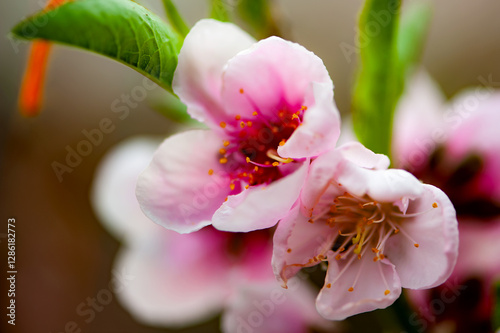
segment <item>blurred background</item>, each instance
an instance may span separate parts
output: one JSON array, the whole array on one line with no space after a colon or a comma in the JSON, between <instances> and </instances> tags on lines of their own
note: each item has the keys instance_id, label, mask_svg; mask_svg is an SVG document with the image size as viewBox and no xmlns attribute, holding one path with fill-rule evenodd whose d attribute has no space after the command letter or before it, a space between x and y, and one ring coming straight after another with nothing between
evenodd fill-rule
<instances>
[{"instance_id":1,"label":"blurred background","mask_svg":"<svg viewBox=\"0 0 500 333\"><path fill-rule=\"evenodd\" d=\"M88 297L95 297L98 291L108 286L114 256L120 245L99 224L89 204L89 191L96 166L108 150L123 139L136 135L147 134L164 137L181 127L153 110L151 105L168 96L159 88L149 91L146 99L132 108L128 117L121 119L111 109L111 103L144 82L143 77L127 67L95 54L61 46L54 46L47 77L44 108L40 116L32 119L23 118L17 111L18 92L30 44L8 38L9 31L19 20L43 8L44 1L36 0L0 1L0 116L1 159L0 172L0 247L1 267L6 267L7 218L16 218L16 254L17 260L16 327L9 326L2 313L1 332L64 332L67 321L76 321L83 332L165 332L165 329L144 326L134 321L118 302L113 301L97 314L95 320L86 325L75 312L76 307ZM451 97L465 87L480 85L479 77L491 78L500 85L500 2L492 0L434 0L434 14L423 56L423 64L440 85L447 96ZM274 3L284 37L300 43L324 60L335 86L335 99L342 113L347 114L350 108L350 93L356 61L345 57L339 45L343 43L354 44L356 20L362 0L281 0ZM53 161L64 163L68 146L75 148L78 142L85 138L81 131L96 129L103 118L109 118L115 127L76 167L59 181L51 166ZM193 24L208 13L207 0L178 0L178 7L189 23ZM187 329L181 332L217 331L219 322L215 319L206 326ZM139 2L163 17L161 0ZM2 277L0 299L6 300L7 285Z\"/></svg>"}]
</instances>

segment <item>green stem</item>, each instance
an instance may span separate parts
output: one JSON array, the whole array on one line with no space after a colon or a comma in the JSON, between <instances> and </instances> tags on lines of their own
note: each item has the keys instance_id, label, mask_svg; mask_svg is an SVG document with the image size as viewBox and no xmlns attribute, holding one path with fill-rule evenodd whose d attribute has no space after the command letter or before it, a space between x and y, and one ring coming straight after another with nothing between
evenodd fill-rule
<instances>
[{"instance_id":1,"label":"green stem","mask_svg":"<svg viewBox=\"0 0 500 333\"><path fill-rule=\"evenodd\" d=\"M182 17L174 4L171 0L163 0L163 2L168 20L169 20L175 30L183 37L184 37L188 34L190 29L189 28L185 21Z\"/></svg>"}]
</instances>

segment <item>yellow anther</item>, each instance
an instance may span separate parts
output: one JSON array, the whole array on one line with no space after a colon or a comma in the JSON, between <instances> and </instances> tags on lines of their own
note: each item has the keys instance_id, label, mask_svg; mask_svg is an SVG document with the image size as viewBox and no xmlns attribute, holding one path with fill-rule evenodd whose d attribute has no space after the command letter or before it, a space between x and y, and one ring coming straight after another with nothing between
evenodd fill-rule
<instances>
[{"instance_id":1,"label":"yellow anther","mask_svg":"<svg viewBox=\"0 0 500 333\"><path fill-rule=\"evenodd\" d=\"M342 258L340 254L339 254L337 255L336 255L335 259L338 260L340 260Z\"/></svg>"},{"instance_id":2,"label":"yellow anther","mask_svg":"<svg viewBox=\"0 0 500 333\"><path fill-rule=\"evenodd\" d=\"M242 88L239 89L240 94L243 94L244 93L244 89Z\"/></svg>"},{"instance_id":3,"label":"yellow anther","mask_svg":"<svg viewBox=\"0 0 500 333\"><path fill-rule=\"evenodd\" d=\"M236 115L235 118L235 120L240 120L241 119L241 115Z\"/></svg>"},{"instance_id":4,"label":"yellow anther","mask_svg":"<svg viewBox=\"0 0 500 333\"><path fill-rule=\"evenodd\" d=\"M229 146L230 142L226 140L227 141L223 141L223 145L226 147Z\"/></svg>"},{"instance_id":5,"label":"yellow anther","mask_svg":"<svg viewBox=\"0 0 500 333\"><path fill-rule=\"evenodd\" d=\"M251 114L254 116L257 116L258 115L257 111L255 111Z\"/></svg>"},{"instance_id":6,"label":"yellow anther","mask_svg":"<svg viewBox=\"0 0 500 333\"><path fill-rule=\"evenodd\" d=\"M247 126L250 127L252 126L252 122L251 121L247 121Z\"/></svg>"},{"instance_id":7,"label":"yellow anther","mask_svg":"<svg viewBox=\"0 0 500 333\"><path fill-rule=\"evenodd\" d=\"M313 222L314 224L314 220L313 219L309 219L308 222L312 224Z\"/></svg>"},{"instance_id":8,"label":"yellow anther","mask_svg":"<svg viewBox=\"0 0 500 333\"><path fill-rule=\"evenodd\" d=\"M220 157L219 162L220 164L224 164L228 162L227 158L225 157L221 158Z\"/></svg>"},{"instance_id":9,"label":"yellow anther","mask_svg":"<svg viewBox=\"0 0 500 333\"><path fill-rule=\"evenodd\" d=\"M259 169L258 165L257 167L256 165L254 168L254 171L258 171Z\"/></svg>"},{"instance_id":10,"label":"yellow anther","mask_svg":"<svg viewBox=\"0 0 500 333\"><path fill-rule=\"evenodd\" d=\"M296 114L293 114L292 117L292 119L297 119L300 117Z\"/></svg>"},{"instance_id":11,"label":"yellow anther","mask_svg":"<svg viewBox=\"0 0 500 333\"><path fill-rule=\"evenodd\" d=\"M222 148L220 148L219 151L220 154L224 155L226 153L226 149Z\"/></svg>"},{"instance_id":12,"label":"yellow anther","mask_svg":"<svg viewBox=\"0 0 500 333\"><path fill-rule=\"evenodd\" d=\"M307 110L307 106L302 106L301 109L301 111L303 111Z\"/></svg>"},{"instance_id":13,"label":"yellow anther","mask_svg":"<svg viewBox=\"0 0 500 333\"><path fill-rule=\"evenodd\" d=\"M328 283L326 286L326 288L331 288L331 283Z\"/></svg>"},{"instance_id":14,"label":"yellow anther","mask_svg":"<svg viewBox=\"0 0 500 333\"><path fill-rule=\"evenodd\" d=\"M385 289L384 295L388 295L390 292L391 291L387 289L386 291Z\"/></svg>"},{"instance_id":15,"label":"yellow anther","mask_svg":"<svg viewBox=\"0 0 500 333\"><path fill-rule=\"evenodd\" d=\"M420 246L418 245L420 244L416 243L413 245L417 248Z\"/></svg>"},{"instance_id":16,"label":"yellow anther","mask_svg":"<svg viewBox=\"0 0 500 333\"><path fill-rule=\"evenodd\" d=\"M245 127L245 122L242 121L240 124L240 127L243 128Z\"/></svg>"},{"instance_id":17,"label":"yellow anther","mask_svg":"<svg viewBox=\"0 0 500 333\"><path fill-rule=\"evenodd\" d=\"M279 166L279 162L274 162L273 161L272 166L276 167Z\"/></svg>"},{"instance_id":18,"label":"yellow anther","mask_svg":"<svg viewBox=\"0 0 500 333\"><path fill-rule=\"evenodd\" d=\"M292 251L291 247L290 249L289 247L287 250L287 253L291 253Z\"/></svg>"},{"instance_id":19,"label":"yellow anther","mask_svg":"<svg viewBox=\"0 0 500 333\"><path fill-rule=\"evenodd\" d=\"M351 287L347 290L350 292L351 292L355 289L352 287Z\"/></svg>"},{"instance_id":20,"label":"yellow anther","mask_svg":"<svg viewBox=\"0 0 500 333\"><path fill-rule=\"evenodd\" d=\"M235 184L233 183L230 184L230 189L233 190L235 189Z\"/></svg>"},{"instance_id":21,"label":"yellow anther","mask_svg":"<svg viewBox=\"0 0 500 333\"><path fill-rule=\"evenodd\" d=\"M284 146L286 142L286 140L284 139L282 139L279 144L279 146Z\"/></svg>"},{"instance_id":22,"label":"yellow anther","mask_svg":"<svg viewBox=\"0 0 500 333\"><path fill-rule=\"evenodd\" d=\"M226 123L222 121L221 123L220 121L220 127L223 128L224 128L228 125Z\"/></svg>"},{"instance_id":23,"label":"yellow anther","mask_svg":"<svg viewBox=\"0 0 500 333\"><path fill-rule=\"evenodd\" d=\"M250 163L251 160L250 157L246 157L246 162L249 163Z\"/></svg>"},{"instance_id":24,"label":"yellow anther","mask_svg":"<svg viewBox=\"0 0 500 333\"><path fill-rule=\"evenodd\" d=\"M438 205L435 201L432 205L433 208L438 208Z\"/></svg>"},{"instance_id":25,"label":"yellow anther","mask_svg":"<svg viewBox=\"0 0 500 333\"><path fill-rule=\"evenodd\" d=\"M209 169L208 172L209 175L213 175L214 171L213 169Z\"/></svg>"},{"instance_id":26,"label":"yellow anther","mask_svg":"<svg viewBox=\"0 0 500 333\"><path fill-rule=\"evenodd\" d=\"M250 186L251 185L247 185L246 184L245 189L248 189Z\"/></svg>"},{"instance_id":27,"label":"yellow anther","mask_svg":"<svg viewBox=\"0 0 500 333\"><path fill-rule=\"evenodd\" d=\"M372 252L374 253L378 253L380 251L376 248L372 248Z\"/></svg>"},{"instance_id":28,"label":"yellow anther","mask_svg":"<svg viewBox=\"0 0 500 333\"><path fill-rule=\"evenodd\" d=\"M395 234L399 233L400 230L399 229L395 229L394 232Z\"/></svg>"}]
</instances>

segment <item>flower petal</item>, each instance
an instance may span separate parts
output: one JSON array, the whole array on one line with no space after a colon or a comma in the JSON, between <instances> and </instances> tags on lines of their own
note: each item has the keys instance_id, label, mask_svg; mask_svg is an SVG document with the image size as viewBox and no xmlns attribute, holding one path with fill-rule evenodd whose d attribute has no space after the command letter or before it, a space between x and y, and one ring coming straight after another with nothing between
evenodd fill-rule
<instances>
[{"instance_id":1,"label":"flower petal","mask_svg":"<svg viewBox=\"0 0 500 333\"><path fill-rule=\"evenodd\" d=\"M186 37L178 58L178 64L174 76L172 85L175 93L188 107L189 114L194 118L202 122L210 123L215 126L224 113L221 104L222 71L227 61L241 51L251 46L256 41L234 24L225 23L210 19L202 19L194 26Z\"/></svg>"},{"instance_id":2,"label":"flower petal","mask_svg":"<svg viewBox=\"0 0 500 333\"><path fill-rule=\"evenodd\" d=\"M398 167L410 170L421 167L437 144L440 144L444 139L448 125L445 121L446 118L442 112L445 101L445 97L428 73L423 70L419 70L413 77L408 85L406 90L398 103L394 117L393 144L393 156L397 157L396 163Z\"/></svg>"},{"instance_id":3,"label":"flower petal","mask_svg":"<svg viewBox=\"0 0 500 333\"><path fill-rule=\"evenodd\" d=\"M423 185L424 191L422 196L410 203L408 213L425 212L418 216L408 218L400 223L402 231L388 239L385 251L389 256L391 262L395 265L403 287L414 289L421 289L434 287L444 282L452 272L457 258L458 250L458 236L457 221L454 207L446 195L439 189L430 185ZM434 203L438 204L436 208L432 208ZM415 242L419 244L418 248L414 246Z\"/></svg>"},{"instance_id":4,"label":"flower petal","mask_svg":"<svg viewBox=\"0 0 500 333\"><path fill-rule=\"evenodd\" d=\"M500 274L500 262L498 259L498 253L500 253L500 220L498 217L487 221L470 218L465 218L461 217L459 221L459 256L452 275L464 280L471 276L481 276L490 278Z\"/></svg>"},{"instance_id":5,"label":"flower petal","mask_svg":"<svg viewBox=\"0 0 500 333\"><path fill-rule=\"evenodd\" d=\"M366 194L371 198L380 202L393 202L398 201L404 198L417 198L422 192L421 183L413 175L406 171L398 169L380 170L370 170L359 168L352 164L344 164L344 168L340 172L337 181L351 193L361 197Z\"/></svg>"},{"instance_id":6,"label":"flower petal","mask_svg":"<svg viewBox=\"0 0 500 333\"><path fill-rule=\"evenodd\" d=\"M364 255L360 261L355 256L347 269L345 269L347 264L344 260L329 259L328 269L324 287L320 291L316 303L317 310L324 318L332 320L342 320L350 316L364 312L385 308L390 305L400 296L401 290L401 285L394 266L386 259L382 261L373 262L372 257L368 255ZM386 295L387 289L390 292ZM353 290L349 291L352 286Z\"/></svg>"},{"instance_id":7,"label":"flower petal","mask_svg":"<svg viewBox=\"0 0 500 333\"><path fill-rule=\"evenodd\" d=\"M327 83L320 83L312 82L313 96L309 93L304 104L308 107L304 114L302 123L293 133L283 146L278 147L278 151L279 155L285 158L300 158L316 156L334 148L337 141L340 135L340 115L333 101L333 92L331 84Z\"/></svg>"},{"instance_id":8,"label":"flower petal","mask_svg":"<svg viewBox=\"0 0 500 333\"><path fill-rule=\"evenodd\" d=\"M312 287L305 281L295 278L290 281L290 289L282 289L274 279L259 283L247 284L238 289L238 293L232 298L222 317L222 331L228 333L243 332L273 333L277 332L302 333L309 332L311 327L326 329L331 329L333 324L320 317L314 308L314 292Z\"/></svg>"},{"instance_id":9,"label":"flower petal","mask_svg":"<svg viewBox=\"0 0 500 333\"><path fill-rule=\"evenodd\" d=\"M255 111L267 119L276 118L279 111L284 109L295 112L300 110L306 101L314 101L312 85L313 82L324 83L324 90L333 90L333 85L326 69L321 59L300 45L274 36L260 41L248 50L239 54L230 60L224 74L224 83L222 93L225 108L231 118L238 114L244 117L251 117Z\"/></svg>"},{"instance_id":10,"label":"flower petal","mask_svg":"<svg viewBox=\"0 0 500 333\"><path fill-rule=\"evenodd\" d=\"M309 165L309 161L305 161L301 167L291 174L279 180L267 185L253 186L234 196L229 196L228 200L217 210L213 216L212 223L217 229L227 231L238 231L245 232L260 229L268 228L274 225L287 214L297 200L306 176Z\"/></svg>"},{"instance_id":11,"label":"flower petal","mask_svg":"<svg viewBox=\"0 0 500 333\"><path fill-rule=\"evenodd\" d=\"M192 232L210 224L213 213L218 209L229 193L229 187L230 181L221 165L218 161L217 156L222 140L214 132L205 130L195 130L175 135L164 141L155 154L151 163L138 179L136 193L139 202L144 213L155 222L169 229L182 233ZM213 174L209 175L209 170L213 170Z\"/></svg>"},{"instance_id":12,"label":"flower petal","mask_svg":"<svg viewBox=\"0 0 500 333\"><path fill-rule=\"evenodd\" d=\"M146 229L156 226L142 212L135 196L136 181L140 173L146 168L161 141L145 137L138 137L129 139L121 143L108 153L100 163L95 174L91 194L92 206L100 222L118 239L134 240L138 233L142 233Z\"/></svg>"},{"instance_id":13,"label":"flower petal","mask_svg":"<svg viewBox=\"0 0 500 333\"><path fill-rule=\"evenodd\" d=\"M140 246L128 247L121 250L115 264L115 270L134 277L131 281L118 287L116 294L123 304L137 320L146 324L176 327L188 326L207 319L217 314L223 307L232 290L228 288L230 274L227 260L224 250L219 247L224 245L214 229L204 229L188 235L180 235L168 230L162 229L150 235L149 239Z\"/></svg>"},{"instance_id":14,"label":"flower petal","mask_svg":"<svg viewBox=\"0 0 500 333\"><path fill-rule=\"evenodd\" d=\"M312 223L308 222L309 218L300 214L300 207L296 205L287 216L280 221L274 235L273 244L274 242L272 265L276 276L278 280L286 285L288 279L295 275L301 268L316 265L320 261L312 259L319 255L323 255L330 249L332 242L336 235L325 223Z\"/></svg>"},{"instance_id":15,"label":"flower petal","mask_svg":"<svg viewBox=\"0 0 500 333\"><path fill-rule=\"evenodd\" d=\"M366 171L372 171L364 169L385 169L389 166L390 162L386 155L376 154L369 150L359 143L355 142L350 142L320 156L312 162L309 174L301 194L301 202L303 206L304 212L315 210L322 210L322 206L320 201L321 197L328 198L328 206L331 199L345 191L336 186L329 186L333 181L341 184L351 191L351 186L356 192L364 194L367 184L355 178ZM364 175L369 177L370 173ZM348 184L343 184L345 180ZM339 180L341 176L343 181Z\"/></svg>"}]
</instances>

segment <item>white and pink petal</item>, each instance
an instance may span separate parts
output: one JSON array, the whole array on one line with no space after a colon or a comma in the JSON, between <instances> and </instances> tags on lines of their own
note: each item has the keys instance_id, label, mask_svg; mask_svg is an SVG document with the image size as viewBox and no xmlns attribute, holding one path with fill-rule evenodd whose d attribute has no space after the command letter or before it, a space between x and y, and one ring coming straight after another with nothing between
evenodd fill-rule
<instances>
[{"instance_id":1,"label":"white and pink petal","mask_svg":"<svg viewBox=\"0 0 500 333\"><path fill-rule=\"evenodd\" d=\"M295 112L300 110L306 101L310 101L309 95L313 96L312 82L323 83L333 91L333 85L322 60L299 44L289 42L277 37L270 37L257 43L253 47L239 54L230 60L224 73L224 83L222 93L225 109L230 119L237 115L244 117L250 117L255 111L268 120L277 119L279 111L284 110Z\"/></svg>"},{"instance_id":2,"label":"white and pink petal","mask_svg":"<svg viewBox=\"0 0 500 333\"><path fill-rule=\"evenodd\" d=\"M439 189L430 185L423 185L424 193L419 198L410 202L407 213L417 215L413 217L402 218L400 225L401 232L388 238L385 251L391 262L395 265L403 287L414 289L421 289L434 287L444 282L450 275L456 263L458 252L458 233L455 209L446 195Z\"/></svg>"},{"instance_id":3,"label":"white and pink petal","mask_svg":"<svg viewBox=\"0 0 500 333\"><path fill-rule=\"evenodd\" d=\"M169 230L162 229L151 235L147 243L121 248L115 263L115 272L128 277L126 282L119 286L116 293L122 304L132 315L137 320L145 324L179 328L191 325L195 323L204 321L214 316L223 309L233 290L228 288L230 280L230 267L224 252L225 241L212 229L204 229L198 232L187 235L181 235Z\"/></svg>"},{"instance_id":4,"label":"white and pink petal","mask_svg":"<svg viewBox=\"0 0 500 333\"><path fill-rule=\"evenodd\" d=\"M213 128L225 117L221 99L222 80L223 70L227 62L239 52L250 47L255 41L252 37L235 25L210 19L204 19L197 22L186 37L178 58L178 63L172 83L174 93L188 106L188 113L194 118L209 125Z\"/></svg>"},{"instance_id":5,"label":"white and pink petal","mask_svg":"<svg viewBox=\"0 0 500 333\"><path fill-rule=\"evenodd\" d=\"M286 215L298 199L309 167L309 161L306 161L294 172L278 180L268 184L252 186L236 195L231 195L213 215L212 223L215 228L225 231L235 231L244 232L267 228L274 226L278 221Z\"/></svg>"},{"instance_id":6,"label":"white and pink petal","mask_svg":"<svg viewBox=\"0 0 500 333\"><path fill-rule=\"evenodd\" d=\"M290 212L287 216L280 221L274 235L273 244L274 242L272 264L274 272L277 278L282 284L287 285L287 280L292 277L302 268L316 265L320 262L322 258L326 258L326 253L330 250L333 240L337 235L324 223L311 223L310 218L305 216L300 213L300 207L296 206Z\"/></svg>"},{"instance_id":7,"label":"white and pink petal","mask_svg":"<svg viewBox=\"0 0 500 333\"><path fill-rule=\"evenodd\" d=\"M342 320L350 316L361 313L385 308L393 303L401 295L401 284L395 268L387 259L380 261L374 262L371 256L365 255L360 260L353 256L349 258L338 260L334 258L329 258L329 264L324 286L321 290L316 301L316 306L319 313L325 318L331 320Z\"/></svg>"},{"instance_id":8,"label":"white and pink petal","mask_svg":"<svg viewBox=\"0 0 500 333\"><path fill-rule=\"evenodd\" d=\"M211 223L212 216L224 201L230 191L230 179L223 166L218 159L218 151L223 140L210 130L193 130L177 134L165 140L155 153L151 163L138 179L136 191L137 198L143 211L151 220L169 229L182 233L195 231Z\"/></svg>"}]
</instances>

